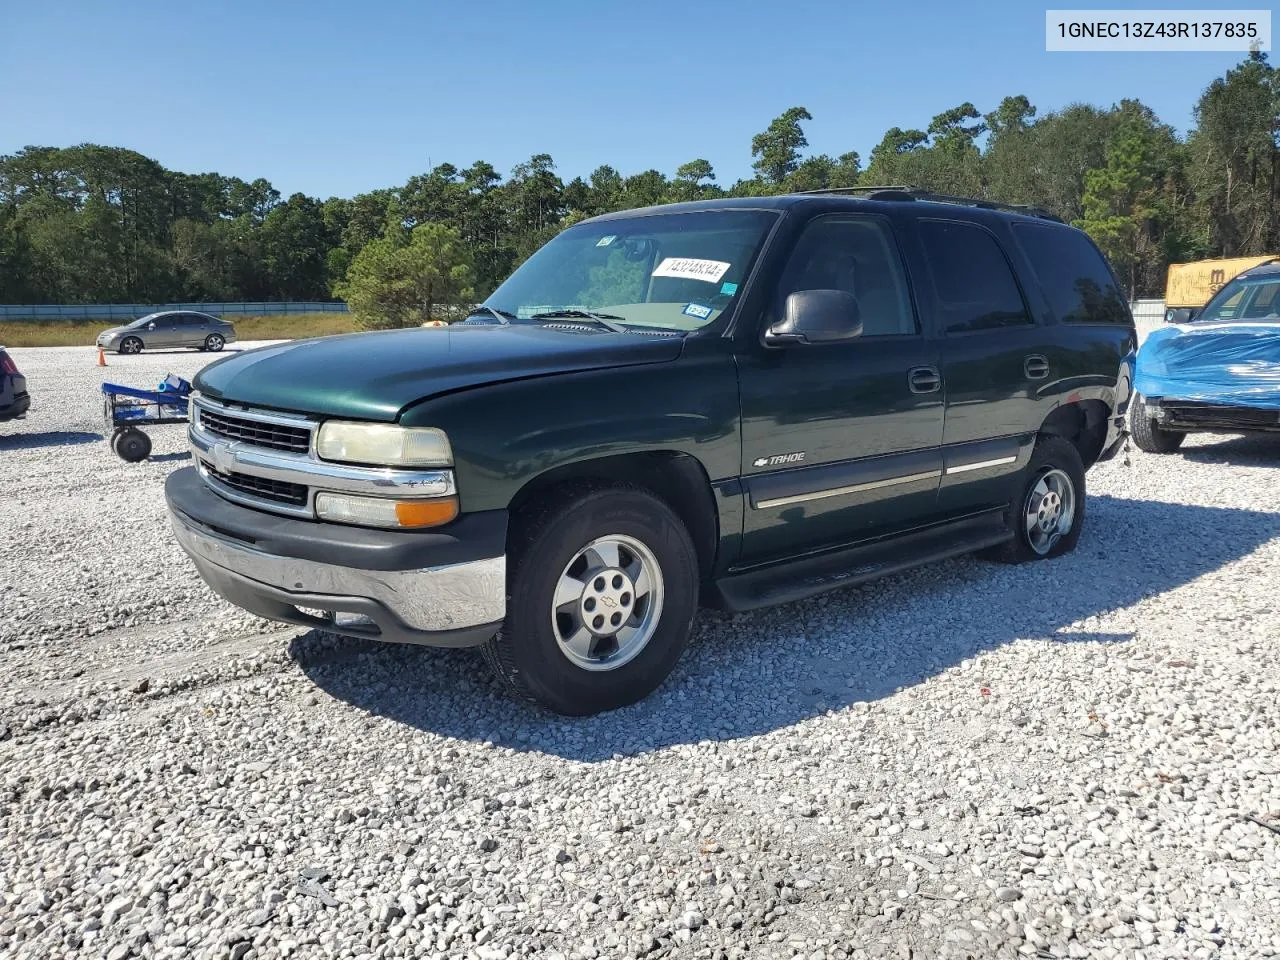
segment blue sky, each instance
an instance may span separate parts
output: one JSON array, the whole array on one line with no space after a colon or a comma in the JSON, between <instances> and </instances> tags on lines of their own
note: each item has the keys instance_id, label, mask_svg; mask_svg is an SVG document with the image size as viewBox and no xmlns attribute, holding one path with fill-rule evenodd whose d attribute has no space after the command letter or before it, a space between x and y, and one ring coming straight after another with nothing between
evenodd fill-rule
<instances>
[{"instance_id":1,"label":"blue sky","mask_svg":"<svg viewBox=\"0 0 1280 960\"><path fill-rule=\"evenodd\" d=\"M1044 5L1004 0L973 7L955 2L860 2L760 3L755 0L624 0L452 3L429 0L65 0L58 4L0 0L0 154L31 144L66 145L87 141L131 147L176 170L268 178L281 192L344 196L396 184L445 160L461 167L485 158L503 172L535 153L551 153L564 180L609 162L628 174L653 167L669 173L689 158L706 157L724 184L750 173L750 138L787 107L803 104L815 117L806 127L812 152L868 154L889 126L924 128L933 115L969 99L984 113L1006 95L1025 93L1041 113L1078 101L1109 105L1126 97L1138 97L1181 132L1190 127L1192 106L1206 84L1244 57L1229 53L1047 53L1044 49Z\"/></svg>"}]
</instances>

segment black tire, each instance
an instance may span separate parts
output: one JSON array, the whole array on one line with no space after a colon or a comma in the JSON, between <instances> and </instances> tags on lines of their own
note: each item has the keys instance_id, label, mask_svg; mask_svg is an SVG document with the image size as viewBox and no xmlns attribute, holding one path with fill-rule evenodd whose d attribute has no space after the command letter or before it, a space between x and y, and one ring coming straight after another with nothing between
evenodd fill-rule
<instances>
[{"instance_id":1,"label":"black tire","mask_svg":"<svg viewBox=\"0 0 1280 960\"><path fill-rule=\"evenodd\" d=\"M121 341L117 352L122 355L132 355L140 353L143 348L143 342L137 337L130 336Z\"/></svg>"},{"instance_id":2,"label":"black tire","mask_svg":"<svg viewBox=\"0 0 1280 960\"><path fill-rule=\"evenodd\" d=\"M149 456L152 448L151 440L147 434L135 428L128 428L119 432L113 439L112 444L117 455L127 462L134 463L144 460Z\"/></svg>"},{"instance_id":3,"label":"black tire","mask_svg":"<svg viewBox=\"0 0 1280 960\"><path fill-rule=\"evenodd\" d=\"M530 507L520 528L513 533L509 556L507 616L501 631L480 650L508 694L568 716L583 716L623 707L646 697L666 679L688 642L697 605L699 578L696 552L683 524L667 504L644 489L622 485L572 484ZM577 664L561 649L551 603L563 572L585 547L599 537L631 537L649 551L661 574L662 602L652 634L633 659L609 670L589 670Z\"/></svg>"},{"instance_id":4,"label":"black tire","mask_svg":"<svg viewBox=\"0 0 1280 960\"><path fill-rule=\"evenodd\" d=\"M1085 469L1077 448L1070 442L1057 436L1041 436L1037 441L1010 509L1010 528L1013 535L1009 541L987 553L988 558L1005 563L1023 563L1059 557L1075 549L1084 523L1086 498ZM1051 474L1064 477L1070 482L1073 495L1072 516L1069 528L1047 542L1041 538L1038 543L1028 531L1027 517L1040 480Z\"/></svg>"},{"instance_id":5,"label":"black tire","mask_svg":"<svg viewBox=\"0 0 1280 960\"><path fill-rule=\"evenodd\" d=\"M222 350L225 344L225 340L220 334L210 334L205 338L203 349L210 352L218 352Z\"/></svg>"},{"instance_id":6,"label":"black tire","mask_svg":"<svg viewBox=\"0 0 1280 960\"><path fill-rule=\"evenodd\" d=\"M1141 397L1137 395L1134 399L1130 415L1130 432L1136 446L1142 451L1157 454L1168 454L1176 452L1181 446L1187 434L1183 432L1162 429L1149 414L1146 406Z\"/></svg>"}]
</instances>

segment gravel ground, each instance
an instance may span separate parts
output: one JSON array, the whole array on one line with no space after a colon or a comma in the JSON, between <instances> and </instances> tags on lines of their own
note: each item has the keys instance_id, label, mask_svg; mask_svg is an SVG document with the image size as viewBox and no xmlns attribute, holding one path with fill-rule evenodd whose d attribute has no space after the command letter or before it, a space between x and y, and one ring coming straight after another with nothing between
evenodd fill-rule
<instances>
[{"instance_id":1,"label":"gravel ground","mask_svg":"<svg viewBox=\"0 0 1280 960\"><path fill-rule=\"evenodd\" d=\"M1054 562L1013 569L965 559L751 616L701 615L694 643L667 685L641 705L581 722L548 717L501 698L476 655L350 642L260 621L216 600L171 540L162 506L162 477L185 461L181 428L155 429L156 457L140 466L122 463L101 441L99 379L151 385L168 371L190 376L208 357L191 352L115 358L101 371L88 348L14 350L36 401L28 420L0 427L0 955L8 957L664 957L1256 957L1280 954L1280 478L1280 442L1195 438L1173 459L1134 455L1093 470L1087 527L1078 552Z\"/></svg>"}]
</instances>

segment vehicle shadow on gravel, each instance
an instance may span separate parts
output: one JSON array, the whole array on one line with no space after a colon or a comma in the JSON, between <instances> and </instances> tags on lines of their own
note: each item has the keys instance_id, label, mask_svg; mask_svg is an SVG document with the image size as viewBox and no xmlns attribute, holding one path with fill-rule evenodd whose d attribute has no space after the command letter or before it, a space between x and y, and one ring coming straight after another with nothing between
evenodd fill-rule
<instances>
[{"instance_id":1,"label":"vehicle shadow on gravel","mask_svg":"<svg viewBox=\"0 0 1280 960\"><path fill-rule=\"evenodd\" d=\"M34 433L0 434L0 450L41 448L43 447L86 444L99 442L104 439L103 435L98 433L71 431L48 431Z\"/></svg>"},{"instance_id":2,"label":"vehicle shadow on gravel","mask_svg":"<svg viewBox=\"0 0 1280 960\"><path fill-rule=\"evenodd\" d=\"M1185 460L1199 463L1216 464L1271 466L1280 466L1280 435L1269 436L1251 435L1225 438L1217 442L1183 448L1180 453Z\"/></svg>"},{"instance_id":3,"label":"vehicle shadow on gravel","mask_svg":"<svg viewBox=\"0 0 1280 960\"><path fill-rule=\"evenodd\" d=\"M829 710L888 696L988 650L1021 639L1122 644L1130 634L1071 631L1072 625L1176 588L1247 555L1280 533L1280 514L1099 496L1091 497L1085 533L1075 553L1051 562L1009 567L966 557L807 601L740 616L704 612L696 621L694 641L671 677L655 694L634 706L591 718L573 720L544 713L503 697L477 654L354 642L345 656L330 640L311 632L294 640L290 653L321 690L358 708L430 733L591 762L682 744L748 737L793 725ZM1172 549L1171 544L1195 544L1195 550Z\"/></svg>"}]
</instances>

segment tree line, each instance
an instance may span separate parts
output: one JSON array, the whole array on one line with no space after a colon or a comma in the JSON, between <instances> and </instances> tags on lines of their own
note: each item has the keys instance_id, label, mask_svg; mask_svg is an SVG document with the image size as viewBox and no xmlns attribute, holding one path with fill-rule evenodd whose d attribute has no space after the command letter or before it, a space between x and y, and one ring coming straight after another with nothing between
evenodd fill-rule
<instances>
[{"instance_id":1,"label":"tree line","mask_svg":"<svg viewBox=\"0 0 1280 960\"><path fill-rule=\"evenodd\" d=\"M968 101L942 112L921 128L891 128L865 159L853 150L836 156L809 153L804 124L814 119L804 107L789 108L752 139L753 176L725 185L705 158L691 159L669 175L652 169L626 176L609 164L565 183L549 154L537 154L504 176L483 160L462 169L446 162L395 187L325 201L296 192L285 199L267 180L175 172L132 150L87 144L66 148L30 146L0 159L0 303L39 303L353 299L402 323L427 300L486 295L532 252L566 225L600 213L666 202L876 184L905 184L941 192L1044 207L1089 232L1108 255L1131 296L1162 296L1167 264L1206 257L1280 252L1280 79L1264 53L1255 53L1207 86L1194 108L1195 127L1183 138L1137 99L1105 107L1077 104L1041 115L1025 95L1007 97L985 114Z\"/></svg>"}]
</instances>

